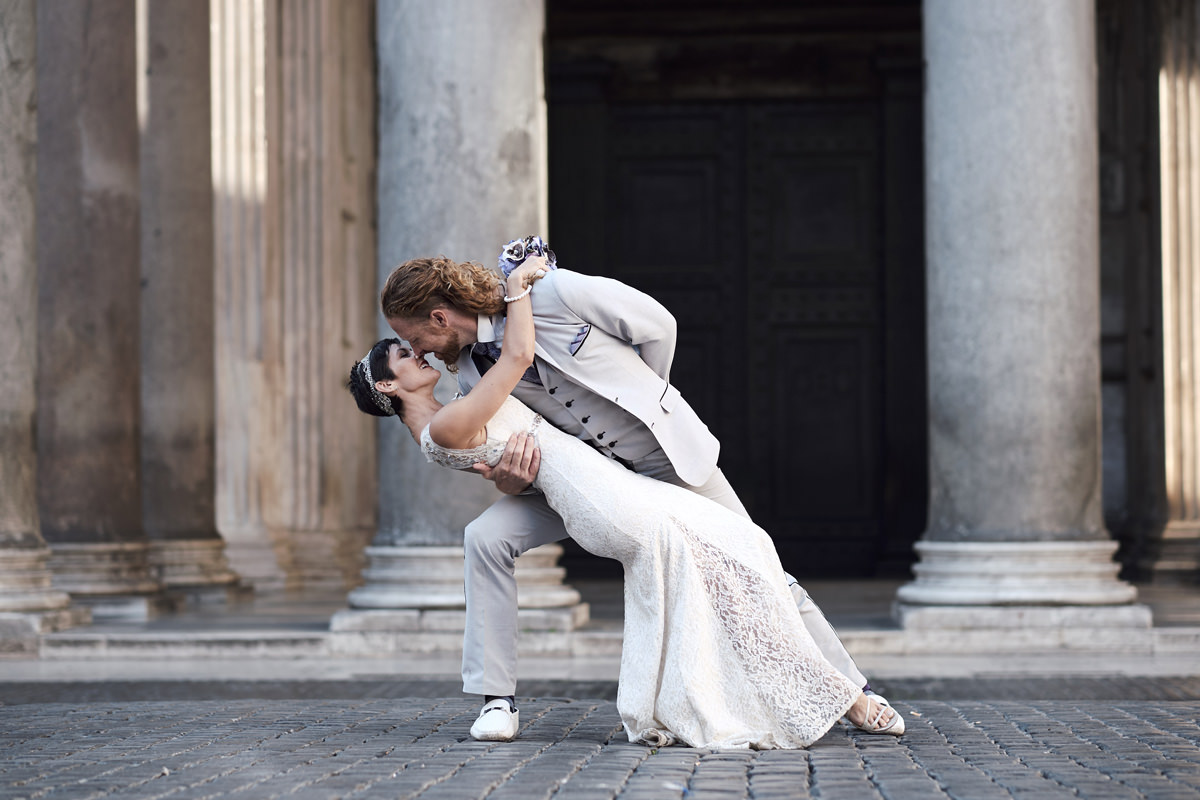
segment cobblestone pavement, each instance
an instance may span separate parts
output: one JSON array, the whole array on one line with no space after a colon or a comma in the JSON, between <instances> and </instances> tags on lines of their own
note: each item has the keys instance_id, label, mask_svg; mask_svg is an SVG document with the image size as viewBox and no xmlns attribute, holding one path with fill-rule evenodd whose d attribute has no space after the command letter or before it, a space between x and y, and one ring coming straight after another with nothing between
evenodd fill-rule
<instances>
[{"instance_id":1,"label":"cobblestone pavement","mask_svg":"<svg viewBox=\"0 0 1200 800\"><path fill-rule=\"evenodd\" d=\"M0 681L0 705L31 703L77 703L170 700L289 699L463 698L460 679L364 676L354 680L190 680ZM1200 700L1200 676L1159 677L1111 675L1107 676L1019 676L968 678L913 678L872 680L873 688L890 699L907 700ZM577 681L542 679L521 681L518 688L525 697L581 697L616 700L617 682L609 680Z\"/></svg>"},{"instance_id":2,"label":"cobblestone pavement","mask_svg":"<svg viewBox=\"0 0 1200 800\"><path fill-rule=\"evenodd\" d=\"M533 800L552 797L573 800L724 800L728 798L851 798L988 800L992 798L1200 798L1200 701L917 701L895 703L908 717L908 733L901 738L868 735L839 726L806 751L708 751L677 747L655 750L625 742L614 705L610 700L522 699L522 735L512 743L478 743L467 735L478 705L471 699L404 698L264 700L260 699L29 703L0 707L0 798L239 798L243 800L361 798Z\"/></svg>"}]
</instances>

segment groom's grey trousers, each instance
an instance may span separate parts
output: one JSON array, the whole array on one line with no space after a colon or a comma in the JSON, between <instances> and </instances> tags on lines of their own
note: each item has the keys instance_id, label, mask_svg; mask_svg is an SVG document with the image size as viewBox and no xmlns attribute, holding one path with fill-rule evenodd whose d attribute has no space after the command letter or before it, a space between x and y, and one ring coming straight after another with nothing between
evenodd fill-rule
<instances>
[{"instance_id":1,"label":"groom's grey trousers","mask_svg":"<svg viewBox=\"0 0 1200 800\"><path fill-rule=\"evenodd\" d=\"M515 695L517 656L517 587L514 575L515 559L529 549L568 537L560 517L548 505L541 494L502 497L466 527L464 542L466 615L462 672L465 693L500 696ZM825 657L837 669L861 687L867 682L819 608L789 574L788 579L806 628ZM688 488L749 518L746 510L719 468L702 487L688 486L677 477L661 451L632 466L639 473Z\"/></svg>"}]
</instances>

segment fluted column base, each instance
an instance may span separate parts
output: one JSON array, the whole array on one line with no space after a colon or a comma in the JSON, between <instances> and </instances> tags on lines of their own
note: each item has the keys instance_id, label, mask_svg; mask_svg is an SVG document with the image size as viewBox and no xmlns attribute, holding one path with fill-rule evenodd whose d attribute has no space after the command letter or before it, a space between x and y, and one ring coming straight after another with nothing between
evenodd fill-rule
<instances>
[{"instance_id":1,"label":"fluted column base","mask_svg":"<svg viewBox=\"0 0 1200 800\"><path fill-rule=\"evenodd\" d=\"M225 544L225 556L232 570L259 593L280 591L285 588L287 581L287 567L290 554L285 542L259 529L241 529L220 525L219 529Z\"/></svg>"},{"instance_id":2,"label":"fluted column base","mask_svg":"<svg viewBox=\"0 0 1200 800\"><path fill-rule=\"evenodd\" d=\"M149 558L152 571L177 605L196 606L232 604L252 596L254 588L243 582L230 567L225 554L225 543L218 537L176 540L153 540L150 545Z\"/></svg>"},{"instance_id":3,"label":"fluted column base","mask_svg":"<svg viewBox=\"0 0 1200 800\"><path fill-rule=\"evenodd\" d=\"M1200 520L1171 521L1162 532L1161 539L1154 543L1154 552L1152 556L1142 559L1138 565L1139 573L1155 582L1192 584L1200 582Z\"/></svg>"},{"instance_id":4,"label":"fluted column base","mask_svg":"<svg viewBox=\"0 0 1200 800\"><path fill-rule=\"evenodd\" d=\"M347 590L360 584L364 571L364 551L375 532L369 529L340 530L289 530L272 537L285 541L289 552L287 562L287 588L292 589L325 589Z\"/></svg>"},{"instance_id":5,"label":"fluted column base","mask_svg":"<svg viewBox=\"0 0 1200 800\"><path fill-rule=\"evenodd\" d=\"M916 579L898 589L897 598L901 604L994 606L1017 605L1115 605L1135 602L1137 595L1135 587L1117 579L1119 565L1112 559L1118 545L1113 541L955 542L921 541L914 546L921 560L912 568Z\"/></svg>"},{"instance_id":6,"label":"fluted column base","mask_svg":"<svg viewBox=\"0 0 1200 800\"><path fill-rule=\"evenodd\" d=\"M91 620L90 609L71 605L71 597L65 592L53 587L51 573L47 566L52 553L48 547L0 549L0 655L37 655L41 634L89 624Z\"/></svg>"},{"instance_id":7,"label":"fluted column base","mask_svg":"<svg viewBox=\"0 0 1200 800\"><path fill-rule=\"evenodd\" d=\"M226 558L224 542L218 538L159 540L150 542L149 559L152 570L166 589L202 586L222 586L238 583L238 576L230 567Z\"/></svg>"},{"instance_id":8,"label":"fluted column base","mask_svg":"<svg viewBox=\"0 0 1200 800\"><path fill-rule=\"evenodd\" d=\"M1061 542L922 542L915 544L921 561L912 568L917 579L899 589L893 615L905 630L926 637L939 630L952 634L960 651L1001 652L1023 648L1031 650L1096 649L1121 646L1122 641L1148 637L1153 619L1149 607L1136 603L1136 588L1116 578L1119 567L1112 558L1118 544L1112 541Z\"/></svg>"},{"instance_id":9,"label":"fluted column base","mask_svg":"<svg viewBox=\"0 0 1200 800\"><path fill-rule=\"evenodd\" d=\"M36 656L40 648L41 635L90 624L92 620L92 614L89 608L77 605L58 609L23 612L0 612L0 656Z\"/></svg>"},{"instance_id":10,"label":"fluted column base","mask_svg":"<svg viewBox=\"0 0 1200 800\"><path fill-rule=\"evenodd\" d=\"M364 584L348 594L349 609L337 613L330 624L334 631L436 630L444 632L465 630L465 600L463 578L464 549L457 546L414 546L410 547L366 547L368 566L363 571ZM566 571L556 565L563 549L555 543L531 549L517 559L515 571L518 588L518 624L523 629L569 631L586 623L590 615L587 604L582 602L578 591L562 582Z\"/></svg>"},{"instance_id":11,"label":"fluted column base","mask_svg":"<svg viewBox=\"0 0 1200 800\"><path fill-rule=\"evenodd\" d=\"M51 554L50 548L15 548L11 549L0 549L0 612L30 612L51 611L67 608L70 604L70 595L53 586L53 578L48 565Z\"/></svg>"},{"instance_id":12,"label":"fluted column base","mask_svg":"<svg viewBox=\"0 0 1200 800\"><path fill-rule=\"evenodd\" d=\"M90 608L94 619L145 619L169 608L160 583L152 575L149 560L149 544L144 542L119 542L115 543L52 543L49 563L55 587L70 594L75 602Z\"/></svg>"},{"instance_id":13,"label":"fluted column base","mask_svg":"<svg viewBox=\"0 0 1200 800\"><path fill-rule=\"evenodd\" d=\"M465 604L463 573L464 551L462 547L448 546L416 546L412 547L366 547L367 565L361 574L365 584L349 592L348 603L352 609L426 609L463 608Z\"/></svg>"}]
</instances>

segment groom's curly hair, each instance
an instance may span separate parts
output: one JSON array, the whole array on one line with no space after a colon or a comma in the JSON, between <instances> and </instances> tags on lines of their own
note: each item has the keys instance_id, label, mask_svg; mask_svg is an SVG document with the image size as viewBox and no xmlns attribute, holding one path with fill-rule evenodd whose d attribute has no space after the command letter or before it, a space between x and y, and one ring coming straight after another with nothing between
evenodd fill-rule
<instances>
[{"instance_id":1,"label":"groom's curly hair","mask_svg":"<svg viewBox=\"0 0 1200 800\"><path fill-rule=\"evenodd\" d=\"M425 317L434 309L443 306L450 306L465 312L477 314L496 314L505 308L500 273L475 262L456 262L444 256L410 259L394 269L387 279L381 294L381 309L386 318L412 318Z\"/></svg>"}]
</instances>

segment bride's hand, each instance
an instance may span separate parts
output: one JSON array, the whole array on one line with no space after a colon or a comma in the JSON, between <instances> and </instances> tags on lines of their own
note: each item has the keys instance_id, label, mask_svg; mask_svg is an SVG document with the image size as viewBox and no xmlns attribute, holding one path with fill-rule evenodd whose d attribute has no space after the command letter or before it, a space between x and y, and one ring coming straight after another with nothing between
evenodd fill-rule
<instances>
[{"instance_id":1,"label":"bride's hand","mask_svg":"<svg viewBox=\"0 0 1200 800\"><path fill-rule=\"evenodd\" d=\"M513 495L520 494L529 489L540 468L540 450L534 437L524 432L511 436L504 453L494 468L482 463L473 464L473 469L485 478L494 482L497 489L503 493Z\"/></svg>"},{"instance_id":2,"label":"bride's hand","mask_svg":"<svg viewBox=\"0 0 1200 800\"><path fill-rule=\"evenodd\" d=\"M531 256L510 274L510 285L514 278L518 280L522 289L530 286L547 273L547 259L542 256Z\"/></svg>"}]
</instances>

